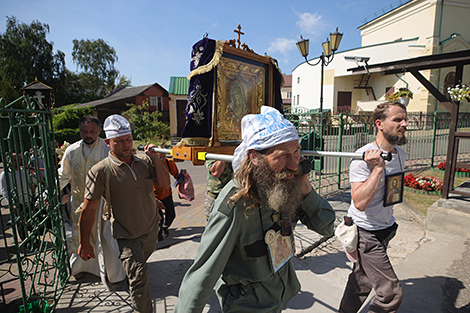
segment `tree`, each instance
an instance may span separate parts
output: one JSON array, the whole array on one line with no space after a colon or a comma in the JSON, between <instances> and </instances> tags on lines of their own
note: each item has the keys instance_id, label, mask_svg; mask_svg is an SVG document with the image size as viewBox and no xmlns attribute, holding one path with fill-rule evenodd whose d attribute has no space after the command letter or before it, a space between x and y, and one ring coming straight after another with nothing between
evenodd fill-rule
<instances>
[{"instance_id":1,"label":"tree","mask_svg":"<svg viewBox=\"0 0 470 313\"><path fill-rule=\"evenodd\" d=\"M155 140L167 141L171 138L170 133L170 127L166 123L159 121L160 116L161 118L162 113L158 111L149 111L149 105L148 101L143 101L141 106L134 104L126 104L131 108L121 114L129 117L129 121L135 126L134 134L136 138L142 140L146 141Z\"/></svg>"},{"instance_id":2,"label":"tree","mask_svg":"<svg viewBox=\"0 0 470 313\"><path fill-rule=\"evenodd\" d=\"M65 141L71 142L72 143L81 139L78 126L80 118L83 116L93 114L93 109L89 107L83 108L74 108L73 105L69 105L60 108L56 108L52 109L53 119L53 127L55 135L55 139L61 144Z\"/></svg>"},{"instance_id":3,"label":"tree","mask_svg":"<svg viewBox=\"0 0 470 313\"><path fill-rule=\"evenodd\" d=\"M73 50L72 54L73 60L83 72L79 74L81 82L84 88L90 91L99 98L106 96L115 88L119 85L122 87L129 86L131 81L124 76L119 75L119 71L115 68L115 63L118 59L115 49L102 39L93 40L75 39L73 42Z\"/></svg>"},{"instance_id":4,"label":"tree","mask_svg":"<svg viewBox=\"0 0 470 313\"><path fill-rule=\"evenodd\" d=\"M7 16L6 31L0 35L0 97L8 97L7 101L14 101L9 97L14 97L20 93L21 88L37 79L54 88L57 83L61 78L65 70L65 54L60 51L53 53L53 43L46 39L47 34L50 32L49 25L34 21L29 25L18 22L16 18ZM17 94L12 93L11 87L15 90Z\"/></svg>"}]
</instances>

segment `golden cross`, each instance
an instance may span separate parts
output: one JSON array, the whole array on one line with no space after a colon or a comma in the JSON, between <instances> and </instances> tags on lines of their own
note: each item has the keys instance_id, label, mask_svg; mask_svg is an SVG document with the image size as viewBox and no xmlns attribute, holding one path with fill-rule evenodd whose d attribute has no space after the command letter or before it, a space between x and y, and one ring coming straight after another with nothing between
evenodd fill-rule
<instances>
[{"instance_id":1,"label":"golden cross","mask_svg":"<svg viewBox=\"0 0 470 313\"><path fill-rule=\"evenodd\" d=\"M240 35L245 35L243 34L245 33L241 32L241 28L240 23L237 28L238 28L238 32L237 30L234 30L234 32L238 33L238 37L237 42L238 45L237 48L240 48L241 41L240 40Z\"/></svg>"}]
</instances>

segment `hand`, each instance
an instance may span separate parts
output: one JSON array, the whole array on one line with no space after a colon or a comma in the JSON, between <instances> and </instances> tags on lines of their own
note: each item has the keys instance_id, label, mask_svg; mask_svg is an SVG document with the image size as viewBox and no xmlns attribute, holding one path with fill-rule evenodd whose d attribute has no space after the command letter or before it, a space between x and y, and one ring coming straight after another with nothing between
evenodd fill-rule
<instances>
[{"instance_id":1,"label":"hand","mask_svg":"<svg viewBox=\"0 0 470 313\"><path fill-rule=\"evenodd\" d=\"M62 196L61 203L62 205L67 203L70 202L71 196L68 194L66 194Z\"/></svg>"},{"instance_id":2,"label":"hand","mask_svg":"<svg viewBox=\"0 0 470 313\"><path fill-rule=\"evenodd\" d=\"M166 153L162 153L164 152L160 153L159 154L161 159L164 160L166 157ZM163 149L163 147L162 146L158 146L159 149Z\"/></svg>"},{"instance_id":3,"label":"hand","mask_svg":"<svg viewBox=\"0 0 470 313\"><path fill-rule=\"evenodd\" d=\"M364 154L364 160L374 166L374 167L385 168L385 162L383 158L381 156L383 152L381 151L383 150L366 150Z\"/></svg>"},{"instance_id":4,"label":"hand","mask_svg":"<svg viewBox=\"0 0 470 313\"><path fill-rule=\"evenodd\" d=\"M83 245L85 244L80 244L78 248L78 253L83 260L87 261L92 258L95 258L93 247L89 244Z\"/></svg>"},{"instance_id":5,"label":"hand","mask_svg":"<svg viewBox=\"0 0 470 313\"><path fill-rule=\"evenodd\" d=\"M302 194L304 198L308 196L309 195L312 189L312 186L308 177L308 173L303 174L305 173L300 172L299 175L301 175L301 179L300 183L301 183L300 187ZM305 159L304 157L301 157L299 163ZM302 169L300 169L300 164L299 166L299 170L302 171Z\"/></svg>"},{"instance_id":6,"label":"hand","mask_svg":"<svg viewBox=\"0 0 470 313\"><path fill-rule=\"evenodd\" d=\"M161 156L160 155L160 153L156 152L155 152L151 149L156 148L157 148L157 146L153 144L147 144L144 148L145 153L152 158Z\"/></svg>"}]
</instances>

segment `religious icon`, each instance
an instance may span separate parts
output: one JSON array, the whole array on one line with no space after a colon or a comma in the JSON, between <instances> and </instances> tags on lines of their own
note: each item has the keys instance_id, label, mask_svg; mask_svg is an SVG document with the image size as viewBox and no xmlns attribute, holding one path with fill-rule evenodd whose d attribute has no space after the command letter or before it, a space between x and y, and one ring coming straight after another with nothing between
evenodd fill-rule
<instances>
[{"instance_id":1,"label":"religious icon","mask_svg":"<svg viewBox=\"0 0 470 313\"><path fill-rule=\"evenodd\" d=\"M385 175L385 183L384 202L384 206L389 206L397 203L401 203L403 199L404 179L404 173L400 172L392 175Z\"/></svg>"},{"instance_id":2,"label":"religious icon","mask_svg":"<svg viewBox=\"0 0 470 313\"><path fill-rule=\"evenodd\" d=\"M266 233L265 237L265 241L268 247L269 256L271 263L272 268L275 273L293 256L293 249L292 236L282 236L280 231L276 232L271 229Z\"/></svg>"}]
</instances>

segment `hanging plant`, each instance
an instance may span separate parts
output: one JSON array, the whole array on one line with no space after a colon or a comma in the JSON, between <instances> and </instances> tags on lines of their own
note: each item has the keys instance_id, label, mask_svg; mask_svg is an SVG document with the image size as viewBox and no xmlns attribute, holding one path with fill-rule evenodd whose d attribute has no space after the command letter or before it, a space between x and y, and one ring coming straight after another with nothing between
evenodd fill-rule
<instances>
[{"instance_id":1,"label":"hanging plant","mask_svg":"<svg viewBox=\"0 0 470 313\"><path fill-rule=\"evenodd\" d=\"M407 88L406 88L402 87L404 88L399 88L399 90L387 96L386 99L390 101L395 101L402 97L406 98L413 99L413 92L412 92Z\"/></svg>"},{"instance_id":2,"label":"hanging plant","mask_svg":"<svg viewBox=\"0 0 470 313\"><path fill-rule=\"evenodd\" d=\"M461 85L457 85L454 87L449 87L448 86L447 91L453 101L460 102L464 100L466 100L470 102L470 87L467 85L463 84Z\"/></svg>"}]
</instances>

